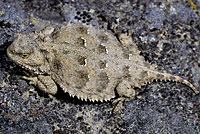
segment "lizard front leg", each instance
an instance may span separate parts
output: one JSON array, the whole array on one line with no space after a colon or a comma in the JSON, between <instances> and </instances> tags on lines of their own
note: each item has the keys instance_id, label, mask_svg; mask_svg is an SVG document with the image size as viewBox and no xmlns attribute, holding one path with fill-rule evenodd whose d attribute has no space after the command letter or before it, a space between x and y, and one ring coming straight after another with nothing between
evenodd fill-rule
<instances>
[{"instance_id":1,"label":"lizard front leg","mask_svg":"<svg viewBox=\"0 0 200 134\"><path fill-rule=\"evenodd\" d=\"M28 77L24 76L23 78L30 81L30 84L32 84L38 87L40 90L45 92L51 94L55 95L57 92L57 86L50 76L40 75L36 76L38 77Z\"/></svg>"}]
</instances>

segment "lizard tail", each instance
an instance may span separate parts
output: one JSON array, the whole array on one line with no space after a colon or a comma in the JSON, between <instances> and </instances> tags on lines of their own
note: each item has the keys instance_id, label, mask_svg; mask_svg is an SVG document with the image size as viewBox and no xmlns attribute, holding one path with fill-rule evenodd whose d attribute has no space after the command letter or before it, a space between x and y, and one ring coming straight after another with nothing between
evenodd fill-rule
<instances>
[{"instance_id":1,"label":"lizard tail","mask_svg":"<svg viewBox=\"0 0 200 134\"><path fill-rule=\"evenodd\" d=\"M145 81L152 82L154 80L158 81L156 80L171 81L176 82L184 84L188 86L193 90L195 94L198 94L199 92L195 86L194 88L194 85L189 82L190 81L184 79L179 76L177 76L167 73L162 73L158 72L150 71L148 76L150 77L145 79L147 80Z\"/></svg>"}]
</instances>

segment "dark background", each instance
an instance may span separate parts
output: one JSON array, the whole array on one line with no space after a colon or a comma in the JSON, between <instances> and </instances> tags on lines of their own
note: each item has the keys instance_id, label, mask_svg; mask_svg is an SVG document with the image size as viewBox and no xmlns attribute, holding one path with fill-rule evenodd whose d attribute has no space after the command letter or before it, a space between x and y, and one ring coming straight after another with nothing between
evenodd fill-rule
<instances>
[{"instance_id":1,"label":"dark background","mask_svg":"<svg viewBox=\"0 0 200 134\"><path fill-rule=\"evenodd\" d=\"M140 93L135 99L124 103L125 108L122 113L112 114L112 106L111 102L97 103L83 102L75 98L70 98L68 94L64 94L61 90L56 96L52 96L45 94L21 78L26 72L7 58L6 53L6 49L20 33L24 34L39 30L46 25L52 25L58 28L70 21L73 21L91 24L96 27L111 31L114 35L128 31L132 33L134 41L147 61L157 64L159 69L182 77L188 80L192 83L199 89L200 85L200 0L174 0L72 0L74 1L63 0L0 0L0 133L29 133L33 134L46 133L64 134L65 133L85 133L89 134L96 133L101 133L105 134L110 133L138 133L140 134L145 133L156 134L154 133L171 134L196 134L200 133L200 122L199 118L200 114L200 100L199 95L194 96L192 90L185 85L173 82L155 82L136 90Z\"/></svg>"}]
</instances>

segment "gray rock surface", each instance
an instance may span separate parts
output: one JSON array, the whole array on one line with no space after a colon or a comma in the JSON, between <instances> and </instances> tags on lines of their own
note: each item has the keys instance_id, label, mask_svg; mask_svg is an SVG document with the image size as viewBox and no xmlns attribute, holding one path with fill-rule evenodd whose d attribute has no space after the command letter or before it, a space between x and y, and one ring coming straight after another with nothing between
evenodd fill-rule
<instances>
[{"instance_id":1,"label":"gray rock surface","mask_svg":"<svg viewBox=\"0 0 200 134\"><path fill-rule=\"evenodd\" d=\"M113 114L111 102L98 103L82 102L76 98L72 98L60 91L56 96L50 96L42 92L20 77L26 74L26 70L22 69L9 60L6 55L6 49L13 41L17 34L22 33L28 33L32 31L41 29L43 26L51 24L59 27L65 24L69 21L88 23L98 27L110 30L115 34L123 32L130 31L133 36L133 40L137 43L142 55L151 63L156 63L161 71L165 70L170 73L178 75L190 81L200 90L200 20L199 16L200 12L199 1L193 1L197 8L197 12L195 12L188 0L177 1L177 0L166 1L150 0L123 1L115 0L102 0L98 1L88 0L71 1L65 0L60 0L56 1L50 0L30 0L5 0L0 2L0 102L0 133L29 133L33 134L38 133L105 133L103 134L112 133L168 133L173 134L177 133L192 134L196 134L200 133L199 123L200 110L200 99L199 95L194 96L191 89L184 85L171 82L155 82L137 90L139 94L136 99L124 103L125 109L121 113Z\"/></svg>"}]
</instances>

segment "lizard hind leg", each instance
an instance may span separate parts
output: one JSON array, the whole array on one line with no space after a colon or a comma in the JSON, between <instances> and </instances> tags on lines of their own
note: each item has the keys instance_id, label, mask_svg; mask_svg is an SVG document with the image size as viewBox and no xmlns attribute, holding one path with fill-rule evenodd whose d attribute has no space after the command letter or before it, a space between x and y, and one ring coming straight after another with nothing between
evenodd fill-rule
<instances>
[{"instance_id":1,"label":"lizard hind leg","mask_svg":"<svg viewBox=\"0 0 200 134\"><path fill-rule=\"evenodd\" d=\"M135 91L131 86L131 82L129 80L125 79L126 80L122 80L118 85L116 88L116 90L119 96L125 98L130 98L128 99L135 98Z\"/></svg>"},{"instance_id":2,"label":"lizard hind leg","mask_svg":"<svg viewBox=\"0 0 200 134\"><path fill-rule=\"evenodd\" d=\"M119 96L120 97L116 99L111 103L116 104L114 108L113 109L114 114L115 112L119 112L122 111L123 107L124 109L123 102L126 101L127 101L131 99L135 98L136 92L135 94L135 90L131 87L131 82L125 79L126 80L122 80L118 85L117 84L116 91Z\"/></svg>"}]
</instances>

